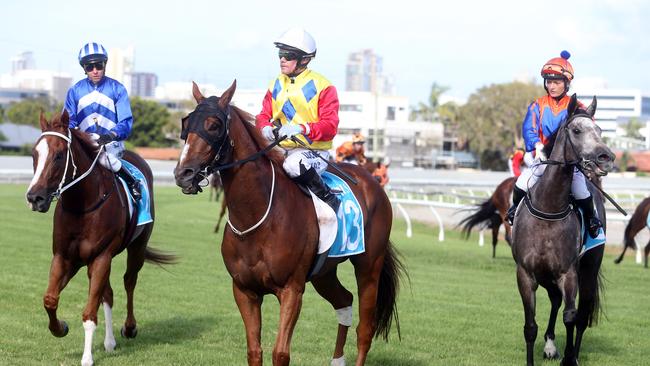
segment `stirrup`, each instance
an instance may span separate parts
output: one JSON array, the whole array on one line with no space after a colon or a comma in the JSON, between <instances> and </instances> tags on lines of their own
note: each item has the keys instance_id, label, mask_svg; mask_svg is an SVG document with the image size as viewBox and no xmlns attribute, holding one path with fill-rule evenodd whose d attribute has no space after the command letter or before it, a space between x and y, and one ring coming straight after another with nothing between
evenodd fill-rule
<instances>
[{"instance_id":1,"label":"stirrup","mask_svg":"<svg viewBox=\"0 0 650 366\"><path fill-rule=\"evenodd\" d=\"M132 184L133 185L127 184L127 186L134 200L138 201L139 200L142 198L142 195L139 187L137 186L138 182L137 181Z\"/></svg>"},{"instance_id":2,"label":"stirrup","mask_svg":"<svg viewBox=\"0 0 650 366\"><path fill-rule=\"evenodd\" d=\"M588 233L591 237L592 238L596 238L598 235L599 231L602 226L602 222L597 218L595 217L591 217L588 223L588 230L587 228Z\"/></svg>"},{"instance_id":3,"label":"stirrup","mask_svg":"<svg viewBox=\"0 0 650 366\"><path fill-rule=\"evenodd\" d=\"M506 219L509 225L512 226L514 221L515 213L516 215L517 206L514 206L514 205L510 207L507 212Z\"/></svg>"}]
</instances>

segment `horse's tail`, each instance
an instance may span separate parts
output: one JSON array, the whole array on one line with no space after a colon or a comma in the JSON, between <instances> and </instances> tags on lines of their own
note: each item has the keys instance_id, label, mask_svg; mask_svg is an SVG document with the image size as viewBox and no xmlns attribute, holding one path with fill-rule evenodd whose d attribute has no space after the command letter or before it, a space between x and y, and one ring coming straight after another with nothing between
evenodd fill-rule
<instances>
[{"instance_id":1,"label":"horse's tail","mask_svg":"<svg viewBox=\"0 0 650 366\"><path fill-rule=\"evenodd\" d=\"M579 260L579 295L580 297L579 311L583 313L586 318L588 327L597 324L602 311L601 304L601 295L604 291L604 281L602 273L600 269L603 253L592 249L591 253L587 253ZM580 309L585 301L584 310Z\"/></svg>"},{"instance_id":2,"label":"horse's tail","mask_svg":"<svg viewBox=\"0 0 650 366\"><path fill-rule=\"evenodd\" d=\"M377 297L375 319L376 326L375 335L376 338L381 337L388 342L388 337L393 319L395 320L399 339L401 340L401 334L396 302L399 289L400 276L404 275L409 276L405 268L399 258L399 254L394 247L393 243L389 241L384 261L379 280Z\"/></svg>"},{"instance_id":3,"label":"horse's tail","mask_svg":"<svg viewBox=\"0 0 650 366\"><path fill-rule=\"evenodd\" d=\"M458 225L462 227L461 231L465 238L469 238L471 231L475 226L487 221L487 222L492 223L492 218L496 213L497 209L495 205L492 201L491 197L486 200L477 206L478 210L471 215L461 220Z\"/></svg>"},{"instance_id":4,"label":"horse's tail","mask_svg":"<svg viewBox=\"0 0 650 366\"><path fill-rule=\"evenodd\" d=\"M178 256L164 252L150 247L146 247L144 254L145 261L156 264L161 265L175 264L178 260Z\"/></svg>"}]
</instances>

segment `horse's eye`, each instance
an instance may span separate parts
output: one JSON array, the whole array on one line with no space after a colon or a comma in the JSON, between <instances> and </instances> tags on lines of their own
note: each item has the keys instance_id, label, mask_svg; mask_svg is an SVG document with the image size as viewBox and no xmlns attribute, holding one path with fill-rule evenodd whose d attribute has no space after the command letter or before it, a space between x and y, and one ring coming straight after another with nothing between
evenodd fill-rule
<instances>
[{"instance_id":1,"label":"horse's eye","mask_svg":"<svg viewBox=\"0 0 650 366\"><path fill-rule=\"evenodd\" d=\"M63 152L57 152L54 156L54 160L57 161L59 161L63 159Z\"/></svg>"},{"instance_id":2,"label":"horse's eye","mask_svg":"<svg viewBox=\"0 0 650 366\"><path fill-rule=\"evenodd\" d=\"M218 125L216 123L212 123L208 125L208 129L206 130L211 131L216 131L218 129Z\"/></svg>"},{"instance_id":3,"label":"horse's eye","mask_svg":"<svg viewBox=\"0 0 650 366\"><path fill-rule=\"evenodd\" d=\"M581 130L577 128L574 128L573 131L574 134L580 134L581 132Z\"/></svg>"}]
</instances>

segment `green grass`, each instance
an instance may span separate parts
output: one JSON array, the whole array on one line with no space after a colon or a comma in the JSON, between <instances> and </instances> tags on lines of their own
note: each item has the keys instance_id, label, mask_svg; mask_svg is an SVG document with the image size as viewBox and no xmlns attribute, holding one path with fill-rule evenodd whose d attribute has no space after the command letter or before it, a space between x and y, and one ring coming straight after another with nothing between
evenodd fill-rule
<instances>
[{"instance_id":1,"label":"green grass","mask_svg":"<svg viewBox=\"0 0 650 366\"><path fill-rule=\"evenodd\" d=\"M141 272L136 290L135 308L139 329L138 338L126 340L118 334L125 317L125 297L121 279L125 265L125 254L114 259L111 280L115 295L114 319L118 348L110 354L103 351L103 311L99 311L100 323L93 342L93 354L96 365L246 365L246 347L243 324L233 299L230 281L220 255L221 234L215 235L212 230L219 208L216 203L207 201L207 195L185 196L175 187L156 187L157 220L150 246L180 254L181 262L165 269L147 263ZM514 266L508 247L500 245L493 261L490 246L478 247L474 238L464 242L456 232L447 233L445 242L439 243L432 228L415 224L413 238L405 238L405 224L396 220L391 238L403 256L412 281L403 283L398 305L402 338L399 342L394 327L388 343L376 340L369 354L367 365L520 365L525 363L525 346L523 338L523 312L516 285ZM51 214L32 213L24 203L25 185L0 185L0 365L78 365L83 351L83 331L81 317L87 294L87 278L83 268L62 293L58 316L68 322L71 332L64 338L55 338L49 332L42 299L47 284L51 251ZM629 258L619 266L614 266L612 255L606 255L603 271L607 280L604 301L605 317L597 327L587 331L580 360L581 365L648 365L649 348L650 273ZM327 365L334 346L336 324L335 311L308 286L292 344L292 365ZM277 328L278 304L274 297L267 297L263 307L263 342L265 362L269 365ZM543 336L550 304L542 289L538 293L538 322L540 330L536 344L536 361L543 365L555 365L560 363L542 361ZM356 294L352 269L348 261L338 270L346 287ZM351 330L346 348L348 364L356 357L355 332ZM556 331L558 347L563 351L565 330L560 318ZM358 318L355 306L355 325Z\"/></svg>"}]
</instances>

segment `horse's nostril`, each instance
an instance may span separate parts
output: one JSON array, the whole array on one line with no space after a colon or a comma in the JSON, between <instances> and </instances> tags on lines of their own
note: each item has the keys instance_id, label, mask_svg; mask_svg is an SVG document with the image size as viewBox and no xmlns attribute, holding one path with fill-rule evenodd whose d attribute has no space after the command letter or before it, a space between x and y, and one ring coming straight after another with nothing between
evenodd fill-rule
<instances>
[{"instance_id":1,"label":"horse's nostril","mask_svg":"<svg viewBox=\"0 0 650 366\"><path fill-rule=\"evenodd\" d=\"M608 154L602 154L598 156L598 161L601 162L609 162L613 160L611 156Z\"/></svg>"},{"instance_id":2,"label":"horse's nostril","mask_svg":"<svg viewBox=\"0 0 650 366\"><path fill-rule=\"evenodd\" d=\"M195 175L194 173L194 169L190 168L187 168L183 170L181 175L182 177L188 179L186 178L191 178Z\"/></svg>"}]
</instances>

